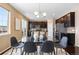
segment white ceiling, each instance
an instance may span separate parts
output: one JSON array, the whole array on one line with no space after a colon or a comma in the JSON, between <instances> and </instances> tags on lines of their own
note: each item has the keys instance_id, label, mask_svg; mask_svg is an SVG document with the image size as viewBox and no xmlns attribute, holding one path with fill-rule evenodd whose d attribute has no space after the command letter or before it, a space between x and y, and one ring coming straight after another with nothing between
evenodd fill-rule
<instances>
[{"instance_id":1,"label":"white ceiling","mask_svg":"<svg viewBox=\"0 0 79 59\"><path fill-rule=\"evenodd\" d=\"M40 11L41 13L46 12L47 14L47 16L45 17L40 17L40 19L52 19L53 17L56 18L61 17L59 16L65 13L65 12L78 5L79 5L78 3L9 3L19 11L25 15L25 16L30 17L31 20L37 20L38 18L34 15L34 11L39 11L39 5L40 7Z\"/></svg>"}]
</instances>

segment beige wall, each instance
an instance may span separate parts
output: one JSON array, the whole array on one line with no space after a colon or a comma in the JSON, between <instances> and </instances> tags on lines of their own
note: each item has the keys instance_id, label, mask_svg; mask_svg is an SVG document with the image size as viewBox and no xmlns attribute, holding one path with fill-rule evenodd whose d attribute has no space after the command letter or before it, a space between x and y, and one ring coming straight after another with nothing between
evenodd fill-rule
<instances>
[{"instance_id":1,"label":"beige wall","mask_svg":"<svg viewBox=\"0 0 79 59\"><path fill-rule=\"evenodd\" d=\"M22 28L21 30L22 24L21 26L22 17L24 17L21 13L14 9L13 7L6 3L0 3L0 7L2 7L10 11L11 13L10 24L8 25L12 25L10 27L11 33L9 34L4 35L0 36L0 54L2 52L9 47L10 47L10 37L12 36L16 36L17 39L20 40L22 35ZM16 30L15 28L16 22L15 24L15 20L17 17L20 21L20 30Z\"/></svg>"},{"instance_id":2,"label":"beige wall","mask_svg":"<svg viewBox=\"0 0 79 59\"><path fill-rule=\"evenodd\" d=\"M76 9L75 7L75 13L76 11L75 18L75 46L79 47L79 5Z\"/></svg>"}]
</instances>

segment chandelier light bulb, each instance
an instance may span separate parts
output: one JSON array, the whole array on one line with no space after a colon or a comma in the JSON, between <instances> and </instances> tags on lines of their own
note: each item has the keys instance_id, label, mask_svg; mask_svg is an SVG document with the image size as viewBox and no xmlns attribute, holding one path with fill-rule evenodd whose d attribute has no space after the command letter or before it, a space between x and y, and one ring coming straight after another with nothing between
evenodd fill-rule
<instances>
[{"instance_id":1,"label":"chandelier light bulb","mask_svg":"<svg viewBox=\"0 0 79 59\"><path fill-rule=\"evenodd\" d=\"M38 15L39 13L40 12L36 11L35 10L34 15Z\"/></svg>"},{"instance_id":2,"label":"chandelier light bulb","mask_svg":"<svg viewBox=\"0 0 79 59\"><path fill-rule=\"evenodd\" d=\"M34 14L37 18L41 17L39 16L46 17L47 13L45 12L41 13L37 11L35 11Z\"/></svg>"},{"instance_id":3,"label":"chandelier light bulb","mask_svg":"<svg viewBox=\"0 0 79 59\"><path fill-rule=\"evenodd\" d=\"M47 15L45 11L43 14L43 16L46 16Z\"/></svg>"},{"instance_id":4,"label":"chandelier light bulb","mask_svg":"<svg viewBox=\"0 0 79 59\"><path fill-rule=\"evenodd\" d=\"M35 16L38 18L39 18L39 15Z\"/></svg>"}]
</instances>

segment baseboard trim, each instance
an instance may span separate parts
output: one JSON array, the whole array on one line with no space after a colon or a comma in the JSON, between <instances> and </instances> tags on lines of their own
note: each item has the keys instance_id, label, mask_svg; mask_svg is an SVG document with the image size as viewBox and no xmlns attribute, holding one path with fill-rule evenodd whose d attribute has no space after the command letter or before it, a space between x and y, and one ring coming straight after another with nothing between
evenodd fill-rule
<instances>
[{"instance_id":1,"label":"baseboard trim","mask_svg":"<svg viewBox=\"0 0 79 59\"><path fill-rule=\"evenodd\" d=\"M0 54L1 55L5 53L6 52L12 48L10 47L6 48L8 49L3 50Z\"/></svg>"}]
</instances>

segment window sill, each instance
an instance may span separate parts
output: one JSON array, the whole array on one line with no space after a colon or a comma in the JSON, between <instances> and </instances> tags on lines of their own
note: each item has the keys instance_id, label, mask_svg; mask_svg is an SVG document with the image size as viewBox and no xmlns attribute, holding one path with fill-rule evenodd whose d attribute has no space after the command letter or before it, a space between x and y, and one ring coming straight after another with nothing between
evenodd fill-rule
<instances>
[{"instance_id":1,"label":"window sill","mask_svg":"<svg viewBox=\"0 0 79 59\"><path fill-rule=\"evenodd\" d=\"M10 35L8 34L10 33L4 33L0 34L0 36Z\"/></svg>"}]
</instances>

